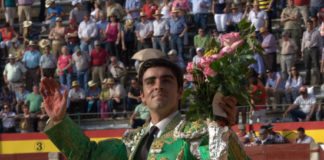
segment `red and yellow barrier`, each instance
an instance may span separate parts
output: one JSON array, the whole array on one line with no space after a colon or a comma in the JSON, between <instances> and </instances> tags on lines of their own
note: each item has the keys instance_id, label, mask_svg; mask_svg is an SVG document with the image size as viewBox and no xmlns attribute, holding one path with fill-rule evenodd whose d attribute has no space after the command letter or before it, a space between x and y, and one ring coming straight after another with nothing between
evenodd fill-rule
<instances>
[{"instance_id":1,"label":"red and yellow barrier","mask_svg":"<svg viewBox=\"0 0 324 160\"><path fill-rule=\"evenodd\" d=\"M16 133L14 134L0 134L0 154L21 154L36 153L59 152L57 148L51 142L44 133ZM322 122L310 122L288 123L275 123L274 130L279 132L289 139L296 138L296 129L300 127L304 127L307 135L313 137L316 142L324 142L324 121ZM124 129L117 129L115 130L103 130L89 131L85 131L85 134L90 137L94 141L100 141L104 139L113 138L120 138L126 130ZM261 124L256 124L252 126L257 132L260 128ZM237 125L232 128L237 132Z\"/></svg>"}]
</instances>

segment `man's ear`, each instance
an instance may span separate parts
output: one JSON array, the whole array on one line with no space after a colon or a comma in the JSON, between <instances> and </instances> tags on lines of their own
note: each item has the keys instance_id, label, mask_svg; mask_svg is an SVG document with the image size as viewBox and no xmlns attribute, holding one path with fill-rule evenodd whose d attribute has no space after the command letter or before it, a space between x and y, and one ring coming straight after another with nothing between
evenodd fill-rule
<instances>
[{"instance_id":1,"label":"man's ear","mask_svg":"<svg viewBox=\"0 0 324 160\"><path fill-rule=\"evenodd\" d=\"M143 91L140 91L140 95L142 103L145 104L146 104L146 101L145 100Z\"/></svg>"}]
</instances>

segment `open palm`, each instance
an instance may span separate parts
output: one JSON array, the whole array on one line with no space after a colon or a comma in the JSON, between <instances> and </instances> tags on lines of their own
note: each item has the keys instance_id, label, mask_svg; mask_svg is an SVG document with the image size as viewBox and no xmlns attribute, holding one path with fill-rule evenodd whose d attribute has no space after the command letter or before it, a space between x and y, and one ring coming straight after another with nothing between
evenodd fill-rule
<instances>
[{"instance_id":1,"label":"open palm","mask_svg":"<svg viewBox=\"0 0 324 160\"><path fill-rule=\"evenodd\" d=\"M52 121L55 123L59 122L60 121L65 117L67 105L67 91L65 90L63 94L63 96L60 92L60 86L56 81L51 78L45 78L41 81L41 85L40 92L42 94L44 101L45 108L46 112L51 120Z\"/></svg>"}]
</instances>

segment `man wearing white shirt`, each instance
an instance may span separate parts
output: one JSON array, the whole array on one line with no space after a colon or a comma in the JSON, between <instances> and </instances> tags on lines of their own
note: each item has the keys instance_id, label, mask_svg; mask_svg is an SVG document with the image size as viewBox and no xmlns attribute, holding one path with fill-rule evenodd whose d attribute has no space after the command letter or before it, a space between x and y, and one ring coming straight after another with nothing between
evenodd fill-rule
<instances>
[{"instance_id":1,"label":"man wearing white shirt","mask_svg":"<svg viewBox=\"0 0 324 160\"><path fill-rule=\"evenodd\" d=\"M167 43L166 41L169 34L169 27L167 21L161 19L161 16L162 18L163 14L161 14L159 10L157 10L154 15L155 19L153 22L153 34L152 41L154 50L155 49L161 49L163 53L167 54Z\"/></svg>"},{"instance_id":2,"label":"man wearing white shirt","mask_svg":"<svg viewBox=\"0 0 324 160\"><path fill-rule=\"evenodd\" d=\"M152 47L152 43L151 39L153 32L153 26L151 22L147 21L147 20L146 16L144 12L141 12L140 14L140 18L141 22L136 25L135 32L136 36L138 41L137 50L145 49L146 48L150 48Z\"/></svg>"},{"instance_id":3,"label":"man wearing white shirt","mask_svg":"<svg viewBox=\"0 0 324 160\"><path fill-rule=\"evenodd\" d=\"M255 29L259 41L262 41L262 38L260 34L259 33L260 29L263 27L267 28L268 24L268 17L266 12L262 10L259 9L258 1L253 4L254 8L254 9L250 11L248 18L248 22L249 20L255 28L256 30Z\"/></svg>"},{"instance_id":4,"label":"man wearing white shirt","mask_svg":"<svg viewBox=\"0 0 324 160\"><path fill-rule=\"evenodd\" d=\"M294 122L298 122L299 121L298 118L308 121L316 120L315 119L315 111L317 106L316 104L316 100L314 96L307 93L307 89L306 86L302 86L299 91L301 95L297 97L294 103L284 112L283 117L285 118L289 112L291 116L291 117Z\"/></svg>"},{"instance_id":5,"label":"man wearing white shirt","mask_svg":"<svg viewBox=\"0 0 324 160\"><path fill-rule=\"evenodd\" d=\"M9 55L9 62L10 63L6 64L3 74L4 80L5 82L8 86L10 90L17 92L20 85L22 84L23 78L25 75L27 71L27 69L19 62L15 62L15 59L16 57L12 55Z\"/></svg>"},{"instance_id":6,"label":"man wearing white shirt","mask_svg":"<svg viewBox=\"0 0 324 160\"><path fill-rule=\"evenodd\" d=\"M297 133L298 135L296 141L297 144L304 144L311 143L315 143L314 139L311 137L305 134L305 129L301 127L297 129Z\"/></svg>"},{"instance_id":7,"label":"man wearing white shirt","mask_svg":"<svg viewBox=\"0 0 324 160\"><path fill-rule=\"evenodd\" d=\"M88 12L84 17L84 21L81 22L78 29L78 36L81 40L81 43L80 48L81 46L81 51L85 52L90 54L94 47L94 40L96 39L98 32L97 26L95 22L94 21L90 19L90 15Z\"/></svg>"}]
</instances>

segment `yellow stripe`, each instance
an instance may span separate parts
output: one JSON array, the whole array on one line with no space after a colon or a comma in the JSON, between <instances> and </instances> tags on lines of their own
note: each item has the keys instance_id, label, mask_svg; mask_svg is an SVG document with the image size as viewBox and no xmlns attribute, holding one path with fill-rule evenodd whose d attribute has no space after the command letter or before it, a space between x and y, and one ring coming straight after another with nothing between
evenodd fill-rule
<instances>
[{"instance_id":1,"label":"yellow stripe","mask_svg":"<svg viewBox=\"0 0 324 160\"><path fill-rule=\"evenodd\" d=\"M59 151L56 147L51 141L47 139L48 140L28 140L8 141L0 141L0 154L14 154L33 153L40 153L55 152L59 152ZM95 141L98 142L103 140L113 138L111 137L107 137L103 138L91 138L91 141ZM116 137L116 138L121 139L120 137Z\"/></svg>"}]
</instances>

